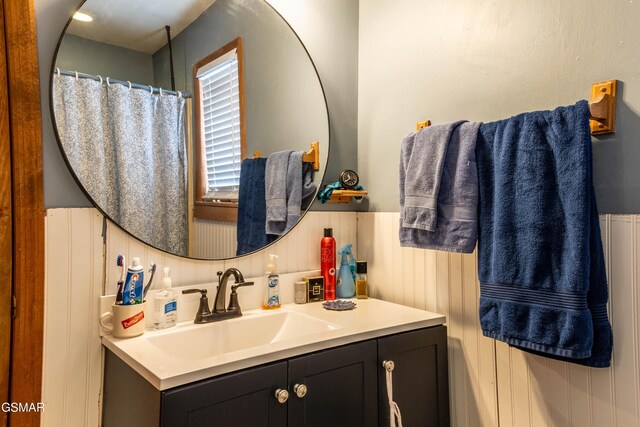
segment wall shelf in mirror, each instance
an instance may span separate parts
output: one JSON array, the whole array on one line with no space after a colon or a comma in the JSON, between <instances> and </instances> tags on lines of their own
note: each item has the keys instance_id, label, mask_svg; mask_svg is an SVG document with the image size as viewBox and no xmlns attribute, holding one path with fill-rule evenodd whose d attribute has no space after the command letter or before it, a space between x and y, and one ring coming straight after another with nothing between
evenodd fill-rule
<instances>
[{"instance_id":1,"label":"wall shelf in mirror","mask_svg":"<svg viewBox=\"0 0 640 427\"><path fill-rule=\"evenodd\" d=\"M351 202L352 198L357 197L362 197L367 196L368 192L364 190L334 190L331 194L331 198L327 201L330 203L347 203Z\"/></svg>"}]
</instances>

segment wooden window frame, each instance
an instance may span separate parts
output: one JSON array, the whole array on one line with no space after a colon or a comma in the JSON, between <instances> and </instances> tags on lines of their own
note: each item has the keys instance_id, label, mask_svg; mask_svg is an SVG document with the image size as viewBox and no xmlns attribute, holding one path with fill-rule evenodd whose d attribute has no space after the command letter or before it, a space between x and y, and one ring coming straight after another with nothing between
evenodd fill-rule
<instances>
[{"instance_id":1,"label":"wooden window frame","mask_svg":"<svg viewBox=\"0 0 640 427\"><path fill-rule=\"evenodd\" d=\"M246 157L245 97L244 92L244 76L242 38L238 37L194 64L193 69L194 97L194 106L196 130L195 135L195 160L194 165L196 174L194 208L193 213L194 217L202 219L229 222L237 222L237 213L238 207L237 203L203 201L203 198L207 191L206 156L205 152L206 148L202 137L202 125L203 121L200 94L200 83L196 72L205 65L232 50L237 49L240 121L241 161Z\"/></svg>"}]
</instances>

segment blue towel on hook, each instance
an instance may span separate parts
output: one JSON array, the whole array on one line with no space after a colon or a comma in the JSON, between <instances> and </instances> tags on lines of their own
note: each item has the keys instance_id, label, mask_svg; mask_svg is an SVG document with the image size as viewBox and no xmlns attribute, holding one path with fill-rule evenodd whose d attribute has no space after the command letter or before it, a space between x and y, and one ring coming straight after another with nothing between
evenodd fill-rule
<instances>
[{"instance_id":1,"label":"blue towel on hook","mask_svg":"<svg viewBox=\"0 0 640 427\"><path fill-rule=\"evenodd\" d=\"M238 204L237 239L237 248L236 255L240 256L260 249L274 241L276 236L267 235L265 227L266 217L265 186L265 177L266 159L262 158L251 159L247 158L241 164L239 197Z\"/></svg>"},{"instance_id":2,"label":"blue towel on hook","mask_svg":"<svg viewBox=\"0 0 640 427\"><path fill-rule=\"evenodd\" d=\"M586 101L580 101L576 105L545 111L521 114L506 120L481 125L476 146L479 186L479 216L478 265L480 285L480 322L484 335L533 353L593 367L610 367L612 347L612 333L606 310L608 294L598 215L592 183L591 142L589 127L589 109Z\"/></svg>"}]
</instances>

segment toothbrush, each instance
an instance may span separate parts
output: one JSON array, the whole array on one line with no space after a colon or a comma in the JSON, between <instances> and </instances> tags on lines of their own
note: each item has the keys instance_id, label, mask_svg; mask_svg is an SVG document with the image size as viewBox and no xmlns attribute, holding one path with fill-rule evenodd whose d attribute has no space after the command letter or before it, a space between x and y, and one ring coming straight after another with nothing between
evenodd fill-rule
<instances>
[{"instance_id":1,"label":"toothbrush","mask_svg":"<svg viewBox=\"0 0 640 427\"><path fill-rule=\"evenodd\" d=\"M152 283L156 269L156 264L152 263L151 264L150 271L151 275L149 280L147 284L144 288L143 293L143 302L146 295L152 284Z\"/></svg>"},{"instance_id":2,"label":"toothbrush","mask_svg":"<svg viewBox=\"0 0 640 427\"><path fill-rule=\"evenodd\" d=\"M121 255L118 255L116 260L117 266L122 267L120 280L118 281L117 286L116 304L122 304L123 298L123 290L126 270L125 261L125 257Z\"/></svg>"}]
</instances>

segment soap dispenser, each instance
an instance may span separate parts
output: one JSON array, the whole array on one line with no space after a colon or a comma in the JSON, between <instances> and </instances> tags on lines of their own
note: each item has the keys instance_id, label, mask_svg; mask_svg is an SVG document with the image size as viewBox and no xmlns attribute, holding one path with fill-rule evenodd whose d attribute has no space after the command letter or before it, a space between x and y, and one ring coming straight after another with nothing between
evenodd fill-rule
<instances>
[{"instance_id":1,"label":"soap dispenser","mask_svg":"<svg viewBox=\"0 0 640 427\"><path fill-rule=\"evenodd\" d=\"M166 267L163 269L164 275L162 282L162 290L155 295L154 302L155 309L154 324L154 329L162 329L175 326L177 322L177 308L176 291L171 288L172 282L169 275L170 271L170 267Z\"/></svg>"},{"instance_id":2,"label":"soap dispenser","mask_svg":"<svg viewBox=\"0 0 640 427\"><path fill-rule=\"evenodd\" d=\"M263 302L262 308L266 310L273 309L277 309L281 307L279 296L279 276L277 272L277 262L278 256L274 254L269 254L270 261L267 267L267 288Z\"/></svg>"}]
</instances>

